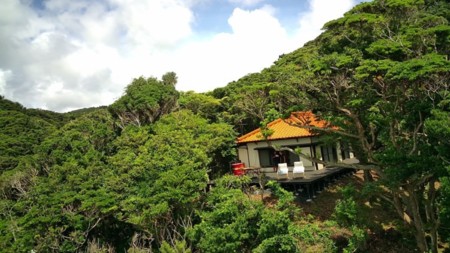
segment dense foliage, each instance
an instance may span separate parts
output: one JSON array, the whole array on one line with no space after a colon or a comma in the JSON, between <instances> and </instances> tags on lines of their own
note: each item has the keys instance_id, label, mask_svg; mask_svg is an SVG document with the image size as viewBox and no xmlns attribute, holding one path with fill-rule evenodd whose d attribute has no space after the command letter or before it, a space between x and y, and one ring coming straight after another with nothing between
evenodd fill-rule
<instances>
[{"instance_id":1,"label":"dense foliage","mask_svg":"<svg viewBox=\"0 0 450 253\"><path fill-rule=\"evenodd\" d=\"M449 118L450 114L448 104L449 94L450 64L448 59L450 31L448 11L450 7L449 2L437 1L376 1L359 5L339 19L330 22L325 25L326 31L314 41L296 52L298 72L303 73L302 81L304 85L301 90L309 96L310 106L316 110L318 114L330 120L341 128L336 134L349 141L362 164L359 168L366 169L366 180L371 180L369 171L374 170L379 179L374 183L379 186L378 194L391 204L398 214L415 232L417 245L421 251L437 252L440 221L437 200L441 194L438 184L439 178L448 177L448 155L439 151L449 148L447 141L436 141L433 133L438 125L442 135L447 134L444 126L450 124ZM308 59L313 54L313 61Z\"/></svg>"},{"instance_id":2,"label":"dense foliage","mask_svg":"<svg viewBox=\"0 0 450 253\"><path fill-rule=\"evenodd\" d=\"M118 126L122 128L129 124L140 126L144 124L155 122L159 117L172 111L177 103L178 93L175 88L177 78L175 73L171 72L164 75L161 81L153 77L147 78L141 77L134 79L132 83L126 87L125 94L110 106L109 108L112 114L119 119Z\"/></svg>"},{"instance_id":3,"label":"dense foliage","mask_svg":"<svg viewBox=\"0 0 450 253\"><path fill-rule=\"evenodd\" d=\"M1 248L7 252L28 251L32 249L38 252L69 252L113 248L119 251L130 249L151 250L179 240L183 241L202 199L210 176L221 176L228 168L228 164L235 156L232 147L236 135L231 126L224 123L212 123L188 110L175 110L177 94L174 89L176 75L168 73L161 82L153 78L135 80L127 89L125 95L109 108L98 108L62 114L49 113L49 117L37 117L35 112L2 98L1 122L2 126L2 172L0 180L2 189L1 209ZM143 98L140 103L127 104L122 111L117 111L122 102L136 95L151 97L155 100ZM122 120L116 113L124 113L128 110L140 119L130 123ZM144 111L150 107L154 109L151 115ZM162 94L161 90L167 90L172 97Z\"/></svg>"},{"instance_id":4,"label":"dense foliage","mask_svg":"<svg viewBox=\"0 0 450 253\"><path fill-rule=\"evenodd\" d=\"M339 131L327 130L334 140L343 140L351 144L352 150L362 163L356 168L365 170L366 179L373 195L386 201L415 234L417 245L421 251L437 252L439 234L445 239L449 229L447 204L449 165L448 127L450 123L449 92L450 68L449 56L450 48L450 4L446 1L400 0L382 0L359 4L341 18L327 23L321 35L301 48L280 58L273 66L258 73L250 75L210 93L237 111L227 118L239 129L239 125L257 127L258 122L264 122L274 111L285 115L286 111L307 108L339 127ZM373 183L373 172L377 179Z\"/></svg>"},{"instance_id":5,"label":"dense foliage","mask_svg":"<svg viewBox=\"0 0 450 253\"><path fill-rule=\"evenodd\" d=\"M412 231L419 252L437 252L438 246L450 239L450 93L449 89L450 65L450 2L441 0L376 0L358 5L339 19L328 22L320 36L292 53L280 56L273 66L205 94L176 91L177 75L170 71L160 79L139 77L127 86L122 97L108 107L88 108L64 114L25 108L0 96L0 247L3 252L107 252L325 252L365 250L370 217L364 216L358 201L382 205L397 214L406 239ZM337 201L332 221L316 224L295 205L293 195L274 183L268 183L275 201L267 204L251 193L248 177L222 176L229 171L229 163L235 159L234 141L238 133L245 133L291 111L309 109L339 127L327 131L332 141L346 141L361 163L353 166L365 171L366 188L359 193L351 186L342 190L343 199ZM333 235L342 230L349 231L344 244L339 246ZM215 187L208 191L210 181L215 181Z\"/></svg>"}]
</instances>

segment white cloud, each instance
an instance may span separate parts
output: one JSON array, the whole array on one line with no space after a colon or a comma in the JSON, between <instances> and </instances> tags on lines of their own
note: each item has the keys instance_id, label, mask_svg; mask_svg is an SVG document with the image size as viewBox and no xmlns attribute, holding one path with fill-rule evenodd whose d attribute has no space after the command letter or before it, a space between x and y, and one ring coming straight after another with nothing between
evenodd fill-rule
<instances>
[{"instance_id":1,"label":"white cloud","mask_svg":"<svg viewBox=\"0 0 450 253\"><path fill-rule=\"evenodd\" d=\"M180 75L178 89L185 90L208 91L225 85L247 74L260 71L264 68L270 66L281 54L290 52L300 47L306 42L313 39L320 34L322 26L328 21L343 15L353 5L351 0L311 0L309 4L310 9L299 18L299 26L294 36L289 36L288 32L282 26L276 17L277 11L274 7L267 5L259 9L248 11L236 8L233 12L228 21L232 29L232 33L224 33L216 35L211 40L196 42L181 50L179 65L176 72Z\"/></svg>"},{"instance_id":2,"label":"white cloud","mask_svg":"<svg viewBox=\"0 0 450 253\"><path fill-rule=\"evenodd\" d=\"M11 78L11 74L12 74L10 70L4 70L0 69L0 95L6 95L6 89L5 89L7 81Z\"/></svg>"},{"instance_id":3,"label":"white cloud","mask_svg":"<svg viewBox=\"0 0 450 253\"><path fill-rule=\"evenodd\" d=\"M121 10L119 16L126 31L126 38L134 43L141 46L151 44L163 47L173 46L178 42L192 33L190 25L193 21L193 15L189 8L174 0L159 0L147 1L133 0L131 1L118 1L118 8Z\"/></svg>"},{"instance_id":4,"label":"white cloud","mask_svg":"<svg viewBox=\"0 0 450 253\"><path fill-rule=\"evenodd\" d=\"M229 2L235 4L245 6L253 6L258 4L264 1L265 0L229 0Z\"/></svg>"},{"instance_id":5,"label":"white cloud","mask_svg":"<svg viewBox=\"0 0 450 253\"><path fill-rule=\"evenodd\" d=\"M193 13L178 0L161 0L145 1L133 0L86 1L50 0L43 2L44 6L39 15L29 6L14 0L7 0L0 9L0 68L9 69L11 78L2 80L2 94L29 107L36 107L60 111L76 108L111 103L122 94L123 88L135 77L142 75L148 76L165 71L159 63L166 53L174 50L181 41L192 34L190 25L193 21Z\"/></svg>"},{"instance_id":6,"label":"white cloud","mask_svg":"<svg viewBox=\"0 0 450 253\"><path fill-rule=\"evenodd\" d=\"M300 47L302 43L318 35L323 23L340 15L352 5L351 0L310 0L310 10L299 17L298 37L288 36L293 33L285 29L276 17L278 13L276 7L266 5L258 9L247 10L236 8L227 19L232 32L225 32L202 38L192 30L195 14L191 11L192 6L212 0L106 0L92 1L52 0L42 1L43 7L38 10L26 5L26 1L4 0L0 9L0 82L0 93L29 107L36 107L60 111L112 103L116 99L121 96L124 88L132 79L142 75L159 77L167 71L175 71L179 77L178 90L208 91L244 76L270 66L280 55ZM247 8L260 4L262 0L229 0Z\"/></svg>"},{"instance_id":7,"label":"white cloud","mask_svg":"<svg viewBox=\"0 0 450 253\"><path fill-rule=\"evenodd\" d=\"M176 64L177 68L176 72L180 75L178 89L185 90L207 91L224 85L249 73L260 71L262 68L270 66L277 57L282 53L284 48L288 43L287 33L276 18L272 14L268 8L258 9L252 11L248 11L236 8L228 20L228 22L232 29L232 33L222 33L215 36L210 40L194 42L181 49L177 56L178 60Z\"/></svg>"},{"instance_id":8,"label":"white cloud","mask_svg":"<svg viewBox=\"0 0 450 253\"><path fill-rule=\"evenodd\" d=\"M351 9L356 3L352 0L335 0L331 1L327 0L309 0L309 10L306 12L301 14L299 21L299 28L295 40L299 42L301 46L308 41L313 39L319 35L324 24L331 20L341 17L345 12Z\"/></svg>"}]
</instances>

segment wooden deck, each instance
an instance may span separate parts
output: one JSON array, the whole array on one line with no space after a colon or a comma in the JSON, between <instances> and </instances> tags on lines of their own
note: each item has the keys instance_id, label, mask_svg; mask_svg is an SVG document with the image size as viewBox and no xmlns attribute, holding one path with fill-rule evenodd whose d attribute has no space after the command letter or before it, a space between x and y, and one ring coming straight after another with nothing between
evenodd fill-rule
<instances>
[{"instance_id":1,"label":"wooden deck","mask_svg":"<svg viewBox=\"0 0 450 253\"><path fill-rule=\"evenodd\" d=\"M326 187L341 177L355 172L355 169L343 168L326 168L320 170L310 171L306 171L304 177L293 177L292 172L293 171L289 171L288 178L284 177L278 178L276 173L271 171L265 171L261 168L258 175L257 171L249 171L248 175L252 177L253 184L259 184L261 176L264 181L274 180L278 182L283 187L292 190L297 194L299 192L303 192L305 197L306 197L306 201L310 201L319 193Z\"/></svg>"}]
</instances>

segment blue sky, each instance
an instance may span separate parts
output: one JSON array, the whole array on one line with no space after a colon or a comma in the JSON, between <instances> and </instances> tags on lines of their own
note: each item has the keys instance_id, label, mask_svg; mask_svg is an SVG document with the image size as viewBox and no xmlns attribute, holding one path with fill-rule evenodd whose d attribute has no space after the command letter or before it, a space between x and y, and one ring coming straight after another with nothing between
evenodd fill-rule
<instances>
[{"instance_id":1,"label":"blue sky","mask_svg":"<svg viewBox=\"0 0 450 253\"><path fill-rule=\"evenodd\" d=\"M207 1L194 7L194 9L196 20L194 27L198 29L198 32L209 34L211 33L224 32L231 32L231 29L227 21L229 17L230 13L232 13L235 8L252 9L257 9L265 6L266 5L274 6L277 10L275 15L282 25L290 30L297 26L300 13L307 10L308 5L308 1L304 1L298 0L299 1L287 0L271 0L255 2L255 4L240 4L236 1L234 2L224 1Z\"/></svg>"},{"instance_id":2,"label":"blue sky","mask_svg":"<svg viewBox=\"0 0 450 253\"><path fill-rule=\"evenodd\" d=\"M9 99L20 102L27 107L47 109L62 112L80 108L110 104L122 95L125 87L135 78L140 76L160 78L165 72L174 71L178 76L177 89L183 91L192 90L202 92L213 90L250 73L257 72L269 66L282 54L291 52L317 36L325 22L338 17L363 0L146 0L3 0L0 10L0 94Z\"/></svg>"}]
</instances>

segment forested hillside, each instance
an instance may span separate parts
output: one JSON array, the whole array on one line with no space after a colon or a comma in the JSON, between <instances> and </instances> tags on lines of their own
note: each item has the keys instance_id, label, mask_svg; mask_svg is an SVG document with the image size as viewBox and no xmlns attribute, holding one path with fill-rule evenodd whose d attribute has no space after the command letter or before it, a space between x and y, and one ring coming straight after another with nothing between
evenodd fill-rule
<instances>
[{"instance_id":1,"label":"forested hillside","mask_svg":"<svg viewBox=\"0 0 450 253\"><path fill-rule=\"evenodd\" d=\"M435 252L448 250L450 241L450 23L450 2L443 0L376 0L358 5L339 19L328 22L319 37L293 52L282 56L270 67L207 93L183 92L176 91L177 75L171 71L160 78L139 76L129 84L120 98L108 106L61 113L26 108L0 96L0 252L335 252L376 252L369 244L375 234L394 234L398 247L390 252ZM266 186L272 193L270 200L251 193L248 177L229 177L230 163L236 159L235 146L236 137L296 110L311 110L337 127L326 133L331 140L348 142L360 163L352 166L364 172L364 187L344 186L336 203L332 218L322 221L304 213L292 194L271 181ZM379 206L396 216L390 224L375 224L370 207ZM216 185L208 191L211 180Z\"/></svg>"}]
</instances>

